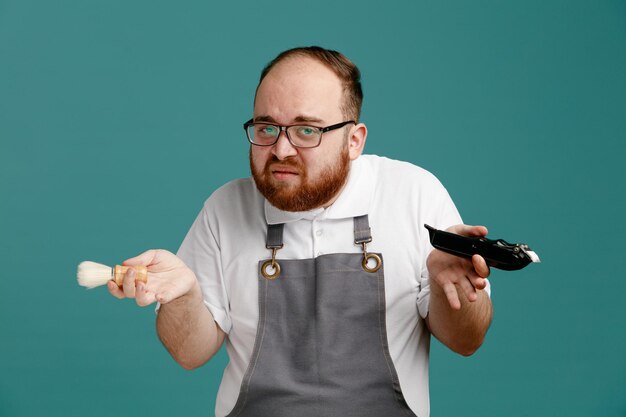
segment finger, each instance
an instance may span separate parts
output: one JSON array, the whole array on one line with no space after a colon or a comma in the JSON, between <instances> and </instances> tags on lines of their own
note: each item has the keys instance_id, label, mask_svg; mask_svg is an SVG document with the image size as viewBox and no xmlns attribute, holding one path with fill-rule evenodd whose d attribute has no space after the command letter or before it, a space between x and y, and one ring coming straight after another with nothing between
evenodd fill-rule
<instances>
[{"instance_id":1,"label":"finger","mask_svg":"<svg viewBox=\"0 0 626 417\"><path fill-rule=\"evenodd\" d=\"M466 277L474 288L478 291L481 290L485 289L487 285L487 279L482 277L474 270L471 270L466 272Z\"/></svg>"},{"instance_id":2,"label":"finger","mask_svg":"<svg viewBox=\"0 0 626 417\"><path fill-rule=\"evenodd\" d=\"M129 298L135 298L136 287L135 280L136 274L135 269L129 268L124 276L123 280L123 284L122 286L124 295Z\"/></svg>"},{"instance_id":3,"label":"finger","mask_svg":"<svg viewBox=\"0 0 626 417\"><path fill-rule=\"evenodd\" d=\"M472 263L475 271L478 276L482 278L487 278L490 274L490 269L485 260L482 256L476 254L472 256Z\"/></svg>"},{"instance_id":4,"label":"finger","mask_svg":"<svg viewBox=\"0 0 626 417\"><path fill-rule=\"evenodd\" d=\"M148 291L145 284L141 282L139 282L136 287L135 298L137 305L143 307L150 305L156 301L154 294L150 291Z\"/></svg>"},{"instance_id":5,"label":"finger","mask_svg":"<svg viewBox=\"0 0 626 417\"><path fill-rule=\"evenodd\" d=\"M467 300L471 302L476 301L478 297L476 289L472 283L469 276L461 279L458 284L465 295Z\"/></svg>"},{"instance_id":6,"label":"finger","mask_svg":"<svg viewBox=\"0 0 626 417\"><path fill-rule=\"evenodd\" d=\"M445 294L451 308L455 310L460 310L461 306L460 299L459 299L456 287L453 283L449 282L443 285L443 290Z\"/></svg>"},{"instance_id":7,"label":"finger","mask_svg":"<svg viewBox=\"0 0 626 417\"><path fill-rule=\"evenodd\" d=\"M487 286L487 279L483 278L477 276L471 280L473 287L477 290L484 290Z\"/></svg>"},{"instance_id":8,"label":"finger","mask_svg":"<svg viewBox=\"0 0 626 417\"><path fill-rule=\"evenodd\" d=\"M136 266L140 265L147 266L153 264L159 250L151 249L135 257L126 260L121 264L131 266Z\"/></svg>"},{"instance_id":9,"label":"finger","mask_svg":"<svg viewBox=\"0 0 626 417\"><path fill-rule=\"evenodd\" d=\"M485 289L488 283L486 278L484 278L478 275L475 271L471 270L472 271L466 271L466 275L465 276L466 278L477 291Z\"/></svg>"},{"instance_id":10,"label":"finger","mask_svg":"<svg viewBox=\"0 0 626 417\"><path fill-rule=\"evenodd\" d=\"M114 281L110 281L107 283L107 287L110 293L110 294L119 299L121 299L126 298L124 294L117 285Z\"/></svg>"}]
</instances>

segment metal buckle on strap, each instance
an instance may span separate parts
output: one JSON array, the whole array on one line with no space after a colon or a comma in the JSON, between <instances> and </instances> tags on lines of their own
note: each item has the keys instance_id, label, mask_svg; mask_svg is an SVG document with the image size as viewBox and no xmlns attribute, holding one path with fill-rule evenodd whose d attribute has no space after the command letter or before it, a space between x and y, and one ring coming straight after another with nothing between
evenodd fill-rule
<instances>
[{"instance_id":1,"label":"metal buckle on strap","mask_svg":"<svg viewBox=\"0 0 626 417\"><path fill-rule=\"evenodd\" d=\"M272 250L271 260L265 261L261 266L261 272L264 277L269 280L274 280L280 275L281 269L279 264L276 260L276 254L277 250L283 248L283 234L284 224L268 224L266 242L266 248Z\"/></svg>"},{"instance_id":2,"label":"metal buckle on strap","mask_svg":"<svg viewBox=\"0 0 626 417\"><path fill-rule=\"evenodd\" d=\"M361 245L363 253L362 267L367 272L373 273L379 270L382 265L382 261L381 257L373 253L368 253L366 244L372 242L371 231L369 224L368 215L364 215L360 216L354 217L354 241L356 245ZM368 265L370 260L373 260L375 264L371 267Z\"/></svg>"},{"instance_id":3,"label":"metal buckle on strap","mask_svg":"<svg viewBox=\"0 0 626 417\"><path fill-rule=\"evenodd\" d=\"M361 242L363 252L363 256L362 265L363 269L368 272L373 273L378 271L382 265L382 259L377 254L373 253L368 253L366 245L371 239L367 242ZM375 264L371 268L369 265L369 260L374 260Z\"/></svg>"},{"instance_id":4,"label":"metal buckle on strap","mask_svg":"<svg viewBox=\"0 0 626 417\"><path fill-rule=\"evenodd\" d=\"M276 260L276 253L278 249L282 248L281 244L280 247L276 246L276 247L267 248L272 250L272 255L271 259L264 262L261 267L261 272L264 277L269 280L273 280L277 278L280 274L281 270L280 264ZM268 269L269 268L273 269L273 272L269 272Z\"/></svg>"}]
</instances>

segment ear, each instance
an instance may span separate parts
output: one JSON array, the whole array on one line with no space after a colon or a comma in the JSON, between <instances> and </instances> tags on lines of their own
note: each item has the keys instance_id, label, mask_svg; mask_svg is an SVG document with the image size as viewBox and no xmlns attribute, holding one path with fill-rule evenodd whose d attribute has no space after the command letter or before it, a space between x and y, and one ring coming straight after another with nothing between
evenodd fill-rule
<instances>
[{"instance_id":1,"label":"ear","mask_svg":"<svg viewBox=\"0 0 626 417\"><path fill-rule=\"evenodd\" d=\"M358 123L358 124L352 127L349 133L348 141L349 151L349 156L350 160L354 160L358 158L362 153L365 145L367 134L367 129L366 125L362 123Z\"/></svg>"}]
</instances>

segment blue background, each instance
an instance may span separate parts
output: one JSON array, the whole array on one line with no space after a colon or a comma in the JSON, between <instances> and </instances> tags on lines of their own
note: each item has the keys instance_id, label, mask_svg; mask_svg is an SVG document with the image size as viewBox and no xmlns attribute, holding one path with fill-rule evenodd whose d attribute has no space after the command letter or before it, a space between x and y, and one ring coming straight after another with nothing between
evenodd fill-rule
<instances>
[{"instance_id":1,"label":"blue background","mask_svg":"<svg viewBox=\"0 0 626 417\"><path fill-rule=\"evenodd\" d=\"M487 224L492 237L530 243L544 262L514 273L492 272L495 318L483 349L470 358L458 357L434 341L431 362L432 416L626 416L626 289L624 239L626 128L626 1L424 1L348 2L250 1L228 2L188 1L0 0L0 416L212 416L215 396L226 357L223 353L203 368L189 373L176 365L156 339L153 308L139 309L130 300L116 301L103 288L86 291L74 281L77 263L89 259L112 265L154 246L175 251L206 197L226 180L248 176L247 145L241 124L250 117L254 90L262 67L280 51L295 46L317 44L342 51L362 69L365 97L362 120L370 127L366 151L413 162L434 172L450 191L467 224Z\"/></svg>"}]
</instances>

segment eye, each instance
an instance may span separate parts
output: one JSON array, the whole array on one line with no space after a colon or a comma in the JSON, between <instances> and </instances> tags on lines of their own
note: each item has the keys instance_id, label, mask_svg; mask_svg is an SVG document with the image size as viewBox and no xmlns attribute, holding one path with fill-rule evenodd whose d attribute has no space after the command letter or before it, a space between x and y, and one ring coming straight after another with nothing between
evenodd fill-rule
<instances>
[{"instance_id":1,"label":"eye","mask_svg":"<svg viewBox=\"0 0 626 417\"><path fill-rule=\"evenodd\" d=\"M257 134L261 136L267 137L271 137L276 136L278 129L276 126L270 125L258 125L257 128Z\"/></svg>"},{"instance_id":2,"label":"eye","mask_svg":"<svg viewBox=\"0 0 626 417\"><path fill-rule=\"evenodd\" d=\"M298 135L302 137L315 136L317 133L317 129L314 128L309 126L299 126L297 132Z\"/></svg>"},{"instance_id":3,"label":"eye","mask_svg":"<svg viewBox=\"0 0 626 417\"><path fill-rule=\"evenodd\" d=\"M272 126L267 126L263 129L264 133L271 135L275 134L276 130L277 130L276 127Z\"/></svg>"},{"instance_id":4,"label":"eye","mask_svg":"<svg viewBox=\"0 0 626 417\"><path fill-rule=\"evenodd\" d=\"M315 127L311 126L297 126L296 129L297 136L303 139L316 138L319 134L319 129Z\"/></svg>"}]
</instances>

